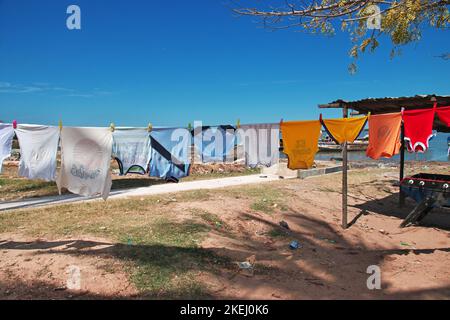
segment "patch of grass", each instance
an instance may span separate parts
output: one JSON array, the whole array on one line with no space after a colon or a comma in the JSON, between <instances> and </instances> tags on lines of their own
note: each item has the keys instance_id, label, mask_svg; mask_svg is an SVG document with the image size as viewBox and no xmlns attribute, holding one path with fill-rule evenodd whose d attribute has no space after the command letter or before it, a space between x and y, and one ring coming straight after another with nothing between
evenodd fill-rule
<instances>
[{"instance_id":1,"label":"patch of grass","mask_svg":"<svg viewBox=\"0 0 450 320\"><path fill-rule=\"evenodd\" d=\"M218 230L229 230L230 226L227 224L215 214L211 213L207 211L199 210L192 210L193 214L196 214L210 226Z\"/></svg>"},{"instance_id":2,"label":"patch of grass","mask_svg":"<svg viewBox=\"0 0 450 320\"><path fill-rule=\"evenodd\" d=\"M243 171L239 172L240 171L232 172L214 172L203 174L193 174L188 177L183 178L183 181L193 181L204 180L221 178L232 177L241 176L252 175L261 173L261 169L259 168L245 168Z\"/></svg>"},{"instance_id":3,"label":"patch of grass","mask_svg":"<svg viewBox=\"0 0 450 320\"><path fill-rule=\"evenodd\" d=\"M254 200L250 206L251 210L263 212L269 214L273 213L276 210L286 211L290 209L285 204L287 198L291 196L291 191L278 188L276 185L264 184L266 185L250 186L240 187L222 190L218 190L217 194L230 198L241 199L245 199Z\"/></svg>"},{"instance_id":4,"label":"patch of grass","mask_svg":"<svg viewBox=\"0 0 450 320\"><path fill-rule=\"evenodd\" d=\"M259 200L251 204L250 208L255 211L263 212L269 214L273 213L274 209L274 204L272 201L268 201L266 198Z\"/></svg>"},{"instance_id":5,"label":"patch of grass","mask_svg":"<svg viewBox=\"0 0 450 320\"><path fill-rule=\"evenodd\" d=\"M0 178L0 201L6 201L28 197L37 197L58 194L57 188L55 183L51 182L33 180L6 178Z\"/></svg>"},{"instance_id":6,"label":"patch of grass","mask_svg":"<svg viewBox=\"0 0 450 320\"><path fill-rule=\"evenodd\" d=\"M284 238L289 237L288 233L283 230L280 228L273 228L273 229L267 232L266 235L272 238Z\"/></svg>"},{"instance_id":7,"label":"patch of grass","mask_svg":"<svg viewBox=\"0 0 450 320\"><path fill-rule=\"evenodd\" d=\"M194 191L190 191L182 192L178 193L176 197L177 201L179 199L182 201L206 201L210 199L211 197L211 192L207 190L192 190Z\"/></svg>"},{"instance_id":8,"label":"patch of grass","mask_svg":"<svg viewBox=\"0 0 450 320\"><path fill-rule=\"evenodd\" d=\"M217 256L211 251L196 247L189 247L183 248L164 245L146 245L144 246L131 246L121 248L117 254L123 259L130 262L131 267L130 271L131 275L131 280L142 294L150 298L169 298L173 299L188 298L195 298L197 299L207 297L207 288L197 278L199 272L204 271L211 272L221 267L231 266L231 262L228 259Z\"/></svg>"},{"instance_id":9,"label":"patch of grass","mask_svg":"<svg viewBox=\"0 0 450 320\"><path fill-rule=\"evenodd\" d=\"M131 240L132 245L121 246L116 251L117 256L128 262L130 278L140 292L148 298L180 299L189 298L208 298L207 289L197 278L200 271L214 272L220 268L231 265L230 259L217 256L214 252L200 248L198 245L210 229L209 226L193 221L187 221L179 223L171 222L164 218L160 218L152 227L145 230L127 230L127 243Z\"/></svg>"}]
</instances>

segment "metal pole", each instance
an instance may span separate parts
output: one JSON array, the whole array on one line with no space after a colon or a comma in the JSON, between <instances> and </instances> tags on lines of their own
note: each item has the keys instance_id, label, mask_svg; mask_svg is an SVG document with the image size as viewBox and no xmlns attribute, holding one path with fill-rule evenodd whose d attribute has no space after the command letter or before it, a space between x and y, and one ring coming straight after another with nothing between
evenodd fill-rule
<instances>
[{"instance_id":1,"label":"metal pole","mask_svg":"<svg viewBox=\"0 0 450 320\"><path fill-rule=\"evenodd\" d=\"M348 193L348 158L347 141L346 141L343 146L342 155L343 160L343 164L342 187L342 227L345 229L349 228L348 227L347 195ZM344 105L343 110L343 117L346 118L348 117L348 109L346 105Z\"/></svg>"},{"instance_id":2,"label":"metal pole","mask_svg":"<svg viewBox=\"0 0 450 320\"><path fill-rule=\"evenodd\" d=\"M405 137L404 124L402 120L401 127L401 142L400 161L400 168L399 180L400 184L404 177L405 154ZM405 195L402 191L400 186L399 201L399 205L400 207L404 206L405 202Z\"/></svg>"}]
</instances>

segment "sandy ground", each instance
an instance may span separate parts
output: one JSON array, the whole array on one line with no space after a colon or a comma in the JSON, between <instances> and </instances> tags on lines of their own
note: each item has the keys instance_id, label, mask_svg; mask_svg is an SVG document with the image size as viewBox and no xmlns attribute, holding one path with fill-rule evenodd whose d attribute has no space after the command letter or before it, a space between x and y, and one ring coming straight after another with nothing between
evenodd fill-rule
<instances>
[{"instance_id":1,"label":"sandy ground","mask_svg":"<svg viewBox=\"0 0 450 320\"><path fill-rule=\"evenodd\" d=\"M202 248L230 258L234 261L250 261L255 267L253 272L242 272L237 266L234 270L224 269L218 272L199 271L197 281L207 284L211 299L450 299L450 217L447 210L437 209L425 219L422 225L401 229L398 225L415 204L410 200L404 209L398 208L398 189L395 185L397 174L396 169L353 170L350 176L349 215L355 221L347 231L340 227L341 206L340 174L310 178L270 182L270 187L291 195L283 200L283 211L275 206L272 213L251 209L247 198L238 196L240 189L227 189L212 200L174 203L172 209L180 214L178 220L189 214L189 208L220 212L220 217L227 226L225 230L211 230L201 244ZM115 243L106 239L89 237L54 239L38 239L26 236L19 230L13 233L0 234L0 299L17 299L46 298L54 299L123 298L140 298L139 293L129 281L125 265L112 254ZM80 290L67 290L68 269L72 264L81 267L83 280ZM369 276L366 271L371 264L381 267L382 290L369 290L366 283ZM427 166L435 172L448 173L448 163ZM302 247L293 251L288 248L290 241L296 239ZM287 221L290 231L279 226L279 221ZM269 234L276 229L277 237ZM417 172L424 168L418 167L413 169ZM92 254L83 255L86 250Z\"/></svg>"},{"instance_id":2,"label":"sandy ground","mask_svg":"<svg viewBox=\"0 0 450 320\"><path fill-rule=\"evenodd\" d=\"M2 239L11 239L6 241L0 241L1 252L0 267L0 278L2 282L0 298L5 299L59 299L66 298L70 299L75 296L79 298L99 298L132 297L138 293L129 282L127 274L123 270L124 266L112 258L105 256L99 258L73 254L85 250L108 250L113 244L99 239L89 238L75 241L69 240L57 240L50 243L37 239L14 235L2 235ZM72 277L70 273L73 266L79 268L81 275L80 283L71 286ZM69 288L76 289L71 294Z\"/></svg>"}]
</instances>

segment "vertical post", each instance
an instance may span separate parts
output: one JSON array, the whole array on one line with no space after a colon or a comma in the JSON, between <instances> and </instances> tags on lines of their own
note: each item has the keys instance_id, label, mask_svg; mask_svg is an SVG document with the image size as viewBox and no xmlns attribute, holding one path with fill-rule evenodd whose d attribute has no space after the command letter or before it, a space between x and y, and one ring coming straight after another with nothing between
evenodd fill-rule
<instances>
[{"instance_id":1,"label":"vertical post","mask_svg":"<svg viewBox=\"0 0 450 320\"><path fill-rule=\"evenodd\" d=\"M348 183L348 154L347 141L345 141L342 152L343 164L342 162L343 167L342 184L342 227L345 229L349 228L348 227L348 222L347 205ZM348 117L348 109L346 105L344 105L343 108L343 117L346 118Z\"/></svg>"},{"instance_id":2,"label":"vertical post","mask_svg":"<svg viewBox=\"0 0 450 320\"><path fill-rule=\"evenodd\" d=\"M192 168L195 163L195 147L194 138L194 134L193 130L194 130L191 123L188 124L188 129L191 136L190 152L190 156L191 160L190 161L190 168Z\"/></svg>"},{"instance_id":3,"label":"vertical post","mask_svg":"<svg viewBox=\"0 0 450 320\"><path fill-rule=\"evenodd\" d=\"M400 161L400 166L399 183L400 181L400 184L404 177L404 173L405 155L405 135L404 124L402 120L401 127L401 142ZM405 195L402 191L400 186L399 199L399 205L400 207L404 206L405 202Z\"/></svg>"}]
</instances>

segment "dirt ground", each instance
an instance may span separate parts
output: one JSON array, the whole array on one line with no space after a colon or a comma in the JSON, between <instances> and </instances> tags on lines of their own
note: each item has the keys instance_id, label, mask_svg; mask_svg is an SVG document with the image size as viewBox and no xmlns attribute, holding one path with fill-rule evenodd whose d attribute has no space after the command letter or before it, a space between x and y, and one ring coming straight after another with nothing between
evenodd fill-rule
<instances>
[{"instance_id":1,"label":"dirt ground","mask_svg":"<svg viewBox=\"0 0 450 320\"><path fill-rule=\"evenodd\" d=\"M436 209L418 226L400 229L399 224L415 204L408 200L405 208L398 208L397 168L370 168L350 171L349 181L349 212L352 225L347 231L341 228L341 174L265 183L258 186L229 188L221 190L193 192L132 200L118 200L105 203L67 205L50 209L37 209L3 213L0 217L0 299L141 299L146 298L167 299L187 298L230 299L450 299L450 216L447 209ZM448 163L409 164L407 174L422 172L449 173ZM373 264L381 268L381 290L368 290L367 285L367 268ZM76 265L81 273L81 287L75 291L68 288L68 268ZM246 261L253 265L253 270L241 270L236 263ZM297 250L290 250L289 243L296 239L302 246ZM280 221L286 221L290 230L279 226Z\"/></svg>"}]
</instances>

